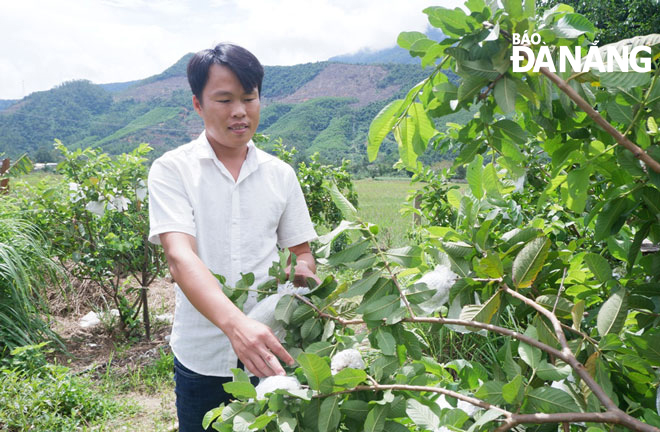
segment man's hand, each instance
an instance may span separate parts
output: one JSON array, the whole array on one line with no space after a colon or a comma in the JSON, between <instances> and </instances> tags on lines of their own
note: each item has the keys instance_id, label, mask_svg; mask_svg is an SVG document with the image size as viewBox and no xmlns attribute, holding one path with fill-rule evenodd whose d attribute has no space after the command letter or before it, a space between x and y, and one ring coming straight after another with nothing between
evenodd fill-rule
<instances>
[{"instance_id":1,"label":"man's hand","mask_svg":"<svg viewBox=\"0 0 660 432\"><path fill-rule=\"evenodd\" d=\"M280 364L278 358L290 365L294 365L294 360L291 356L280 343L273 333L270 328L262 323L243 315L234 325L226 331L235 352L240 360L250 372L256 376L261 377L277 375L284 375L285 371Z\"/></svg>"},{"instance_id":2,"label":"man's hand","mask_svg":"<svg viewBox=\"0 0 660 432\"><path fill-rule=\"evenodd\" d=\"M321 283L319 277L315 273L313 269L311 269L306 261L300 261L296 263L295 270L295 274L293 282L295 286L301 287L302 286L307 287L307 278L311 278L316 281L317 285ZM285 270L288 277L291 270L289 265Z\"/></svg>"},{"instance_id":3,"label":"man's hand","mask_svg":"<svg viewBox=\"0 0 660 432\"><path fill-rule=\"evenodd\" d=\"M305 243L290 247L289 250L291 253L296 255L296 264L295 269L294 285L299 286L307 286L307 279L312 278L318 284L322 283L316 274L316 264L310 248L309 243L305 242ZM290 266L287 266L286 271L287 277L290 273Z\"/></svg>"},{"instance_id":4,"label":"man's hand","mask_svg":"<svg viewBox=\"0 0 660 432\"><path fill-rule=\"evenodd\" d=\"M224 295L215 278L197 255L195 238L187 234L176 232L160 234L171 273L188 299L195 308L227 335L236 354L250 372L259 377L283 374L284 370L277 359L278 357L288 364L293 364L294 360L282 346L269 327L248 317Z\"/></svg>"}]
</instances>

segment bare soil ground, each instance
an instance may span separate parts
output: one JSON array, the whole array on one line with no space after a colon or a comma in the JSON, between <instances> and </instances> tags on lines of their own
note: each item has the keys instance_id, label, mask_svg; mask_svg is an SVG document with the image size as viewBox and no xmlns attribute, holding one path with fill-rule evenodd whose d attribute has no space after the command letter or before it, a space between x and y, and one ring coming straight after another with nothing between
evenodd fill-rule
<instances>
[{"instance_id":1,"label":"bare soil ground","mask_svg":"<svg viewBox=\"0 0 660 432\"><path fill-rule=\"evenodd\" d=\"M103 379L127 379L140 368L154 363L165 352L170 352L168 343L171 325L165 322L152 319L157 315L174 313L174 291L170 278L161 278L154 281L149 289L148 298L151 320L151 340L147 341L143 336L129 341L120 332L116 318L109 313L102 314L101 325L88 329L81 328L79 320L90 311L102 312L114 307L98 287L86 282L73 282L74 288L68 291L77 294L66 299L60 291L54 290L50 296L52 319L51 327L62 339L69 354L59 353L55 355L56 360L70 368L73 374L88 374L101 385ZM139 408L134 417L127 419L118 419L117 424L112 430L144 431L176 431L176 414L172 381L158 392L135 390L119 392L117 398ZM121 388L121 382L116 387Z\"/></svg>"}]
</instances>

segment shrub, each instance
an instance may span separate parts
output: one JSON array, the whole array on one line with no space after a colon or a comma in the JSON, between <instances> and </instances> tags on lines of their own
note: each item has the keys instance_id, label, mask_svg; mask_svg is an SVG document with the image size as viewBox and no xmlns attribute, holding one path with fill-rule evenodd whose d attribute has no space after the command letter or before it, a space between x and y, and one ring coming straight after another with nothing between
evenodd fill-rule
<instances>
[{"instance_id":1,"label":"shrub","mask_svg":"<svg viewBox=\"0 0 660 432\"><path fill-rule=\"evenodd\" d=\"M94 425L102 424L127 410L106 395L93 391L91 382L86 378L75 376L65 367L47 363L42 351L43 345L19 347L12 351L12 358L1 367L0 386L0 429L12 432L31 430L37 431L64 432L89 428Z\"/></svg>"}]
</instances>

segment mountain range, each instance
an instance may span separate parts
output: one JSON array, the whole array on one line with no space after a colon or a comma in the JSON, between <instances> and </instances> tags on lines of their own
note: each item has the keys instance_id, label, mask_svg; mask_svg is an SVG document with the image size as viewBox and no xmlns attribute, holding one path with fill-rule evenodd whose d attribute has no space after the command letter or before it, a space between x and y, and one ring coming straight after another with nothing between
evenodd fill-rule
<instances>
[{"instance_id":1,"label":"mountain range","mask_svg":"<svg viewBox=\"0 0 660 432\"><path fill-rule=\"evenodd\" d=\"M197 136L204 126L193 108L185 71L187 63L192 54L187 54L160 74L139 81L99 85L86 81L69 81L48 91L36 92L19 101L0 101L0 151L12 157L27 153L37 162L47 162L54 158L52 143L57 138L70 148L96 146L111 154L129 151L141 142L148 142L154 149L152 158ZM305 159L318 151L323 162L337 163L346 158L352 159L354 166L366 166L365 147L367 131L371 120L389 101L401 96L430 73L419 66L419 59L411 57L406 51L398 47L375 52L365 52L333 58L328 61L290 66L266 66L262 92L261 122L258 131L269 136L272 142L280 138L287 147L295 147L299 152L299 158ZM390 166L397 158L395 144L388 139L381 151L381 162Z\"/></svg>"}]
</instances>

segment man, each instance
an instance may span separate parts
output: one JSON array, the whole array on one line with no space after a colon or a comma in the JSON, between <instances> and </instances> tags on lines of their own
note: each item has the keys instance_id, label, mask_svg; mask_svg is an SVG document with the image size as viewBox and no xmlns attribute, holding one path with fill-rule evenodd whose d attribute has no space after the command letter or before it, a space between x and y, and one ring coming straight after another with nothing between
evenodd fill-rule
<instances>
[{"instance_id":1,"label":"man","mask_svg":"<svg viewBox=\"0 0 660 432\"><path fill-rule=\"evenodd\" d=\"M243 273L254 272L256 285L266 280L268 267L278 258L278 247L287 248L297 256L296 277L305 280L310 277L319 282L309 244L316 236L299 184L292 168L278 159L256 148L251 140L258 126L263 67L249 51L231 44L220 44L213 49L199 52L189 62L187 72L194 108L203 120L205 129L199 138L167 153L153 163L149 176L150 210L150 241L162 244L176 285L176 309L170 344L175 356L175 376L179 430L183 432L202 430L201 423L204 413L229 399L221 384L231 380L231 369L243 365L257 377L285 374L277 358L290 365L295 362L266 325L249 318L224 295L212 272L223 275L229 284L235 284ZM246 314L256 302L256 295L251 293L244 307Z\"/></svg>"}]
</instances>

